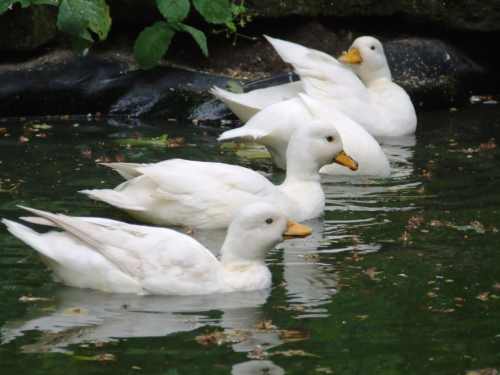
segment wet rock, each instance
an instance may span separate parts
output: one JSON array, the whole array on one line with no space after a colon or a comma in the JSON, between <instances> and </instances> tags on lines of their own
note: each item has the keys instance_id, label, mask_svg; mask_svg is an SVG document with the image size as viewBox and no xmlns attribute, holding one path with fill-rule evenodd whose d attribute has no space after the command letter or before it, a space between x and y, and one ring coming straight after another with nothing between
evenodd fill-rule
<instances>
[{"instance_id":1,"label":"wet rock","mask_svg":"<svg viewBox=\"0 0 500 375\"><path fill-rule=\"evenodd\" d=\"M251 0L247 5L250 11L255 12L258 17L265 17L280 18L294 15L303 16L327 16L356 18L396 16L412 23L421 24L432 24L438 27L450 28L467 31L500 31L500 3L496 0L473 1L467 0L441 1L437 0L384 0L380 1L366 0L337 0L333 1L319 0L292 0L288 1L276 0Z\"/></svg>"},{"instance_id":2,"label":"wet rock","mask_svg":"<svg viewBox=\"0 0 500 375\"><path fill-rule=\"evenodd\" d=\"M97 113L138 117L164 114L175 117L185 115L188 107L205 95L211 85L225 85L228 79L223 77L195 72L176 68L160 67L147 71L132 70L127 62L100 57L90 56L88 57L72 57L55 62L50 59L27 65L23 68L0 68L0 116L30 116Z\"/></svg>"},{"instance_id":3,"label":"wet rock","mask_svg":"<svg viewBox=\"0 0 500 375\"><path fill-rule=\"evenodd\" d=\"M416 107L428 109L445 108L456 105L462 105L467 102L471 92L480 92L487 91L493 88L491 80L494 74L484 67L478 64L455 48L439 40L420 38L404 38L385 42L384 47L394 80L408 91Z\"/></svg>"},{"instance_id":4,"label":"wet rock","mask_svg":"<svg viewBox=\"0 0 500 375\"><path fill-rule=\"evenodd\" d=\"M55 8L46 6L34 6L22 9L16 6L13 10L7 12L0 16L0 51L22 51L33 50L38 48L53 40L56 34L56 16L57 12Z\"/></svg>"}]
</instances>

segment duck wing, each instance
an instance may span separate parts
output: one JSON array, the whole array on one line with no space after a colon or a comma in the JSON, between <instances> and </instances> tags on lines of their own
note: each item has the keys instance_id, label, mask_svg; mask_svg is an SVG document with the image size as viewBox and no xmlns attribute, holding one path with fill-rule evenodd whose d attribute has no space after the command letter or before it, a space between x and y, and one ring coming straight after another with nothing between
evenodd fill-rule
<instances>
[{"instance_id":1,"label":"duck wing","mask_svg":"<svg viewBox=\"0 0 500 375\"><path fill-rule=\"evenodd\" d=\"M188 236L169 229L132 225L122 223L118 226L113 225L113 221L88 220L19 206L64 230L78 239L100 254L124 273L139 281L146 292L158 294L192 294L191 290L187 289L186 285L209 282L209 286L216 282L220 265L217 259L209 251L196 241Z\"/></svg>"}]
</instances>

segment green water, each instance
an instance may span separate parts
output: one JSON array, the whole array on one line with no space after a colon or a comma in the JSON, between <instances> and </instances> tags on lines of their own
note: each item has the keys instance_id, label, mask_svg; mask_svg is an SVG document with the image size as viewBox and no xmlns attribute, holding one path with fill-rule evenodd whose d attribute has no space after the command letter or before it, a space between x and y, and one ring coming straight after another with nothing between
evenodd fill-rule
<instances>
[{"instance_id":1,"label":"green water","mask_svg":"<svg viewBox=\"0 0 500 375\"><path fill-rule=\"evenodd\" d=\"M324 182L328 202L325 217L311 222L316 234L307 239L289 241L271 252L267 259L273 273L273 287L270 291L198 297L144 297L112 295L63 287L51 280L50 274L32 250L0 229L0 369L2 374L168 374L464 374L469 370L500 367L500 283L500 176L499 149L483 145L492 138L500 139L500 107L482 105L458 111L421 114L418 137L404 141L407 146L390 146L394 176L388 179L348 178L327 177ZM38 130L42 137L26 131L26 122L0 122L0 128L6 128L10 136L0 136L0 216L12 219L22 215L16 204L79 215L103 216L123 220L131 220L113 208L74 193L81 188L116 186L121 180L113 172L95 165L95 159L149 162L175 157L232 162L271 172L271 178L278 182L283 176L274 172L268 160L246 159L227 151L222 154L216 142L217 128L178 124L166 121L127 127L114 121L90 122L80 118L62 122L43 120L53 127ZM164 133L185 137L186 145L178 148L125 146L116 140L133 137L156 137ZM219 331L224 341L200 344L204 335ZM201 237L214 248L221 234L204 233ZM49 300L20 302L22 296L42 297ZM29 143L18 142L22 134L28 135Z\"/></svg>"}]
</instances>

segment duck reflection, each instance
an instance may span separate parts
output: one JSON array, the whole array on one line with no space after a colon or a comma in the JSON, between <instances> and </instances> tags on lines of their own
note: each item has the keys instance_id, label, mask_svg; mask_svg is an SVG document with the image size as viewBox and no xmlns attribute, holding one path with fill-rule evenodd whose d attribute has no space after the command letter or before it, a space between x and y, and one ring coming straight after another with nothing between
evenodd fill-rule
<instances>
[{"instance_id":1,"label":"duck reflection","mask_svg":"<svg viewBox=\"0 0 500 375\"><path fill-rule=\"evenodd\" d=\"M332 295L336 293L336 286L334 266L330 264L324 264L319 261L320 247L325 243L324 232L324 223L322 219L315 219L304 222L314 230L308 238L288 240L278 245L277 249L270 258L271 263L282 265L284 269L283 274L283 285L287 292L287 301L291 310L299 311L298 317L318 317L325 316L326 310L319 307L329 302ZM218 253L213 249L220 249L226 231L194 231L193 236L216 255ZM279 280L273 279L273 285L277 284Z\"/></svg>"},{"instance_id":2,"label":"duck reflection","mask_svg":"<svg viewBox=\"0 0 500 375\"><path fill-rule=\"evenodd\" d=\"M47 336L52 336L47 348L47 342L42 343L38 349L42 351L62 350L69 345L87 342L106 342L122 338L165 336L174 333L194 330L207 325L218 326L224 328L253 329L261 318L261 308L266 302L270 294L269 290L201 296L142 296L104 293L73 288L60 288L54 297L55 303L45 302L23 320L7 322L0 330L1 342L5 344L30 331L41 331ZM220 311L220 317L214 318L214 311ZM37 351L37 345L30 345L31 351Z\"/></svg>"}]
</instances>

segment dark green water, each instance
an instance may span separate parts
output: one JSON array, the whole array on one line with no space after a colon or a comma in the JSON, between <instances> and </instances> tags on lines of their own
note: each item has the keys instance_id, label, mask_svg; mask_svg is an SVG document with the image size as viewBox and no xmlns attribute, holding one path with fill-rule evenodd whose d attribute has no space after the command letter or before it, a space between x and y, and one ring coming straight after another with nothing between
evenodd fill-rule
<instances>
[{"instance_id":1,"label":"dark green water","mask_svg":"<svg viewBox=\"0 0 500 375\"><path fill-rule=\"evenodd\" d=\"M5 374L168 374L464 374L471 369L500 368L500 150L484 145L492 138L500 139L500 107L482 105L459 111L421 114L417 139L407 141L404 147L392 146L394 177L387 179L324 178L328 204L324 218L309 223L317 230L309 239L289 241L267 257L274 276L271 291L199 297L142 297L105 294L62 287L51 279L50 274L32 250L0 229L0 373ZM0 122L10 136L0 136L0 216L13 219L23 214L15 204L74 214L130 219L109 207L74 193L81 188L116 186L121 180L113 172L95 165L95 159L151 162L173 157L234 162L272 172L269 161L241 159L230 152L222 154L215 140L218 132L214 129L165 122L128 128L113 122L92 123L82 119L59 123L43 120L53 127L39 130L41 137L26 133L30 142L19 142L24 123ZM118 139L138 136L155 137L164 133L187 138L185 147L174 148L119 145ZM201 344L199 336L219 331L223 342ZM22 296L43 297L47 301L20 302ZM221 234L203 234L208 243ZM276 182L283 176L272 174Z\"/></svg>"}]
</instances>

